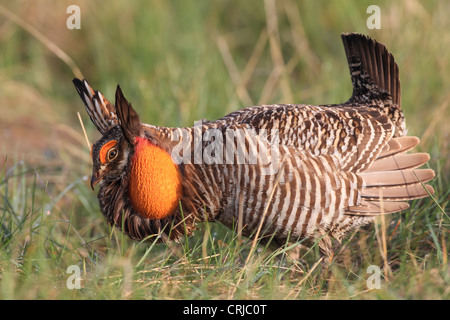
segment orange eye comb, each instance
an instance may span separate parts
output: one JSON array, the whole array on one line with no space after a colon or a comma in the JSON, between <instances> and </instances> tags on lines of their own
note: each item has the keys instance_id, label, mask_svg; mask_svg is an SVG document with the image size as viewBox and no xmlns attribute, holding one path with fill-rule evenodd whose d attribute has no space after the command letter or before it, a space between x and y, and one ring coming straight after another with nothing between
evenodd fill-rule
<instances>
[{"instance_id":1,"label":"orange eye comb","mask_svg":"<svg viewBox=\"0 0 450 320\"><path fill-rule=\"evenodd\" d=\"M104 164L108 161L106 161L106 156L109 150L117 144L117 142L116 140L112 140L103 145L103 146L100 151L100 161L103 165Z\"/></svg>"}]
</instances>

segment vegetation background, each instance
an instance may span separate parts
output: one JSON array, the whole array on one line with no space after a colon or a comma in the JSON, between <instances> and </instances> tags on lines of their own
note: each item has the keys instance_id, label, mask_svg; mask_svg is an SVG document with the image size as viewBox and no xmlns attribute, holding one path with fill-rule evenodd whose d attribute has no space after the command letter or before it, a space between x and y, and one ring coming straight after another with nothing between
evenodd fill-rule
<instances>
[{"instance_id":1,"label":"vegetation background","mask_svg":"<svg viewBox=\"0 0 450 320\"><path fill-rule=\"evenodd\" d=\"M450 299L450 275L448 259L449 216L446 210L449 198L450 135L450 34L450 1L297 1L293 0L229 1L5 1L1 0L0 8L0 299ZM253 243L216 224L201 224L194 237L179 244L135 243L107 225L99 210L96 195L87 185L92 166L89 151L77 114L81 115L91 144L99 138L71 82L73 77L82 75L108 98L113 99L117 83L145 122L165 126L190 126L198 118L215 119L239 108L257 104L282 103L326 104L343 102L351 96L351 83L340 36L341 32L359 32L370 35L385 44L394 55L400 68L402 85L402 106L405 112L409 134L421 137L420 149L431 154L429 165L438 174L433 183L436 190L435 198L413 202L409 210L380 220L373 226L351 235L344 245L326 277L322 277L317 248L302 253L300 260L293 261L288 258L288 246L274 252L260 246L251 253ZM81 8L81 30L68 30L66 8L74 3ZM369 30L366 25L368 5L377 4L381 10L381 30ZM366 283L370 276L366 271L369 265L380 266L382 275L380 289L371 290ZM67 267L77 265L81 271L81 288L72 290L67 287Z\"/></svg>"}]
</instances>

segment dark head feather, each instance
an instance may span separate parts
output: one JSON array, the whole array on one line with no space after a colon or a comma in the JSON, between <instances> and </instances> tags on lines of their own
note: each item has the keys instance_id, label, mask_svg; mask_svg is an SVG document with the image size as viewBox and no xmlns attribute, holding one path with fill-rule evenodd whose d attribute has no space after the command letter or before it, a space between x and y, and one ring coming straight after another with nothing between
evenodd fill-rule
<instances>
[{"instance_id":1,"label":"dark head feather","mask_svg":"<svg viewBox=\"0 0 450 320\"><path fill-rule=\"evenodd\" d=\"M124 96L121 89L119 85L117 87L115 96L116 100L116 106L119 124L126 138L130 144L133 144L135 138L143 135L143 131L142 124L138 115L131 105Z\"/></svg>"}]
</instances>

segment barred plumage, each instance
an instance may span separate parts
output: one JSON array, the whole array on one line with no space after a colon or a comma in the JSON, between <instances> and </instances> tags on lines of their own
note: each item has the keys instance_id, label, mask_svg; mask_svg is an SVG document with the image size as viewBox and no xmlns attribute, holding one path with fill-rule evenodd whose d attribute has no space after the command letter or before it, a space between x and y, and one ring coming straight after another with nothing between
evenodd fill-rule
<instances>
[{"instance_id":1,"label":"barred plumage","mask_svg":"<svg viewBox=\"0 0 450 320\"><path fill-rule=\"evenodd\" d=\"M242 211L242 233L251 238L262 223L262 237L280 243L304 239L312 241L320 239L319 246L324 254L332 255L331 238L341 240L349 231L372 221L376 215L401 211L409 207L407 200L425 197L434 192L431 186L423 184L435 177L431 169L417 169L430 159L425 153L404 153L418 145L420 139L405 136L404 116L400 106L400 85L398 68L393 57L383 45L365 36L356 34L343 34L342 38L347 56L353 85L353 95L346 103L333 105L266 105L241 109L215 121L206 121L189 128L169 128L143 124L118 87L115 106L92 89L85 80L73 80L78 92L85 104L91 119L103 136L93 147L94 172L91 182L92 186L100 181L99 201L101 210L110 224L114 224L132 238L138 240L157 235L160 240L177 239L186 233L190 234L198 221L219 221L229 227L237 226ZM162 201L166 204L165 194L178 186L182 190L175 203L170 203L164 217L155 219L151 210ZM168 181L165 168L157 167L161 150L170 155L176 170ZM144 148L157 148L151 157L137 150ZM143 204L141 196L154 191L156 195ZM143 209L149 212L136 212L136 200ZM131 169L138 163L143 167L143 172ZM107 141L115 141L112 148Z\"/></svg>"}]
</instances>

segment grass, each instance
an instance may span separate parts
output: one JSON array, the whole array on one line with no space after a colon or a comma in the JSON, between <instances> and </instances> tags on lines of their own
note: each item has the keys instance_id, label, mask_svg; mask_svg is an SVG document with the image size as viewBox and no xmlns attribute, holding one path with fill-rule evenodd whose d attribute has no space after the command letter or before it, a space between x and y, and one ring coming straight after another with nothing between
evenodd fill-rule
<instances>
[{"instance_id":1,"label":"grass","mask_svg":"<svg viewBox=\"0 0 450 320\"><path fill-rule=\"evenodd\" d=\"M292 0L274 2L205 1L99 2L73 1L81 7L81 30L67 30L66 4L59 1L42 0L30 2L15 2L4 6L30 28L0 12L0 80L1 112L0 125L1 151L0 200L0 299L450 299L450 276L448 258L449 220L447 206L450 193L449 116L450 61L449 4L445 1L378 2L381 9L381 30L366 30L368 1L342 2L311 1L298 3ZM168 126L192 125L194 120L217 118L238 108L261 103L308 103L315 104L345 101L351 94L351 85L339 33L352 31L366 33L385 43L399 64L402 84L402 106L405 111L409 133L421 137L421 150L431 153L429 165L438 174L433 183L436 190L435 198L411 202L411 209L379 220L375 225L350 235L343 244L326 280L322 277L317 248L301 252L301 258L293 262L289 257L291 247L285 246L274 252L214 223L201 224L191 239L165 245L133 242L116 230L109 228L99 211L95 192L89 189L88 180L91 169L89 153L76 113L80 111L91 143L100 137L88 118L72 84L73 70L79 69L93 86L112 99L118 82L145 122ZM370 275L366 271L369 265L380 266L382 273L381 289L369 290L366 281ZM70 275L66 271L70 265L79 266L81 274L81 289L69 290L66 283ZM61 52L70 57L76 67L61 60ZM60 52L56 54L51 44L55 44Z\"/></svg>"}]
</instances>

